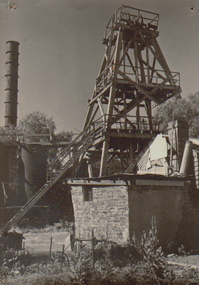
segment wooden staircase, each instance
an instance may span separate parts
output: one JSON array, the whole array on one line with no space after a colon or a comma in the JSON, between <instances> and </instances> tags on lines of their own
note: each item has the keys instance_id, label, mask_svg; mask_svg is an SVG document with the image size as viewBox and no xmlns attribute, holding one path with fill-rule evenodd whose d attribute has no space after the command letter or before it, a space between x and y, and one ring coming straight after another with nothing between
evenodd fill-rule
<instances>
[{"instance_id":1,"label":"wooden staircase","mask_svg":"<svg viewBox=\"0 0 199 285\"><path fill-rule=\"evenodd\" d=\"M9 229L21 219L37 202L51 188L74 164L78 162L86 151L93 145L93 141L95 138L101 131L103 127L99 126L96 130L92 125L80 133L70 144L66 146L58 156L49 164L48 169L48 178L46 182L26 204L22 206L15 216L4 226L2 230L2 235L9 231ZM62 164L58 171L56 168L57 163Z\"/></svg>"}]
</instances>

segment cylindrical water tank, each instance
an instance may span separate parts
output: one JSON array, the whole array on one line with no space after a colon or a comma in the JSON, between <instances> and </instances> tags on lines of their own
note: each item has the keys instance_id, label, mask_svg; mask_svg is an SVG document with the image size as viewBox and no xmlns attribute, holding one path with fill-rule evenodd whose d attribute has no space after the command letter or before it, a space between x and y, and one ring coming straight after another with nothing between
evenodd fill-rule
<instances>
[{"instance_id":1,"label":"cylindrical water tank","mask_svg":"<svg viewBox=\"0 0 199 285\"><path fill-rule=\"evenodd\" d=\"M33 144L27 144L22 146L21 147L21 159L23 166L21 168L23 172L20 176L23 177L23 180L25 192L27 196L27 200L29 200L36 192L38 190L44 185L46 181L47 159L47 149L45 146Z\"/></svg>"}]
</instances>

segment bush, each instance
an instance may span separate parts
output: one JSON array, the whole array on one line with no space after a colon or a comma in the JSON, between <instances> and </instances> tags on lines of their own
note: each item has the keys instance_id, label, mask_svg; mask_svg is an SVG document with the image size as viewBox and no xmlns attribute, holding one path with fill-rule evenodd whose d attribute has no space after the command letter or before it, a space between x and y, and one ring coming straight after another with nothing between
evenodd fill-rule
<instances>
[{"instance_id":1,"label":"bush","mask_svg":"<svg viewBox=\"0 0 199 285\"><path fill-rule=\"evenodd\" d=\"M106 262L107 259L111 261L114 267L120 267L120 268L128 265L129 264L134 264L143 259L142 258L142 257L134 245L130 244L127 243L122 245L112 242L105 241L105 242L99 244L96 248L94 254L94 261L100 261L101 263Z\"/></svg>"},{"instance_id":2,"label":"bush","mask_svg":"<svg viewBox=\"0 0 199 285\"><path fill-rule=\"evenodd\" d=\"M152 217L151 228L148 234L144 231L140 241L136 241L135 235L133 238L133 243L139 252L143 257L143 258L147 263L149 267L151 273L157 282L165 278L166 270L167 266L166 261L163 254L162 248L163 247L159 246L159 241L157 237L156 219Z\"/></svg>"}]
</instances>

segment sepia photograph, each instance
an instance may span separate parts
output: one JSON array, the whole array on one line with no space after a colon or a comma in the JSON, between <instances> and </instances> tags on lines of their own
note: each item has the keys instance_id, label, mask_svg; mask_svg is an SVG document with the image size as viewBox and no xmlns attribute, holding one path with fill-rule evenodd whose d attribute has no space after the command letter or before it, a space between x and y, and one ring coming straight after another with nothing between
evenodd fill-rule
<instances>
[{"instance_id":1,"label":"sepia photograph","mask_svg":"<svg viewBox=\"0 0 199 285\"><path fill-rule=\"evenodd\" d=\"M199 285L199 48L199 2L194 0L22 0L0 0L0 215L0 285Z\"/></svg>"}]
</instances>

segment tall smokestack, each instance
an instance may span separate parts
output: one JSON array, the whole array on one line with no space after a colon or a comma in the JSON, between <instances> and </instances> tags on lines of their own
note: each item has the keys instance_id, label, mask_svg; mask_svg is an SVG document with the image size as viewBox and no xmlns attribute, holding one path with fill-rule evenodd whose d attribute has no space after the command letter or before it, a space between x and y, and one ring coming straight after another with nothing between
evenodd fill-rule
<instances>
[{"instance_id":1,"label":"tall smokestack","mask_svg":"<svg viewBox=\"0 0 199 285\"><path fill-rule=\"evenodd\" d=\"M5 101L5 127L8 127L9 125L16 126L17 124L17 118L18 86L18 61L19 53L18 51L19 47L19 43L15 41L10 41L6 42L7 45L7 49L6 53L7 57L6 66L6 83L7 81L5 92L6 90Z\"/></svg>"}]
</instances>

